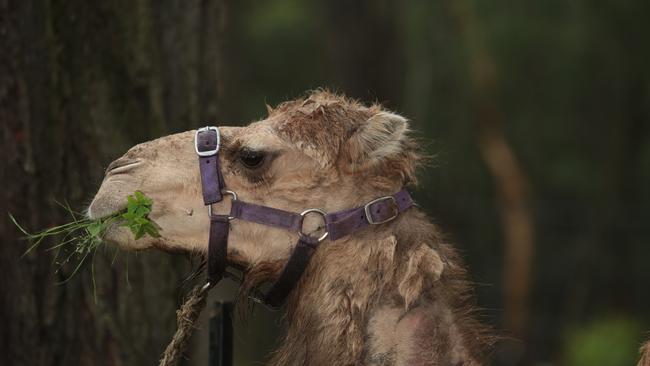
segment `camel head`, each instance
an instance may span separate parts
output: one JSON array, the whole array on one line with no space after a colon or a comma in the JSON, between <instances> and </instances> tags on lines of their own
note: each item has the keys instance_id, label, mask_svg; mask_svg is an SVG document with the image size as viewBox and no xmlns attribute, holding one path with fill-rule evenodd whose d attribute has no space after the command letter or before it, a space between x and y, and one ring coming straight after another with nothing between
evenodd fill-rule
<instances>
[{"instance_id":1,"label":"camel head","mask_svg":"<svg viewBox=\"0 0 650 366\"><path fill-rule=\"evenodd\" d=\"M244 127L220 127L222 139L219 155L226 187L244 201L295 212L315 207L329 212L358 206L374 198L395 192L413 179L417 156L412 140L407 136L408 126L407 120L376 105L367 106L324 91L317 91L304 98L284 103L269 111L268 117ZM137 145L109 165L104 179L88 210L90 218L104 217L124 208L127 196L139 189L154 201L150 218L159 226L160 238L145 237L136 241L126 228L115 226L107 232L106 239L126 249L140 250L154 247L165 250L206 252L209 224L208 214L202 200L198 158L194 149L194 130L164 137ZM233 219L228 244L228 259L249 266L260 262L286 259L296 240L296 234L268 226ZM317 232L323 220L317 215L307 215L303 230ZM229 209L229 195L213 207L216 213L227 213Z\"/></svg>"}]
</instances>

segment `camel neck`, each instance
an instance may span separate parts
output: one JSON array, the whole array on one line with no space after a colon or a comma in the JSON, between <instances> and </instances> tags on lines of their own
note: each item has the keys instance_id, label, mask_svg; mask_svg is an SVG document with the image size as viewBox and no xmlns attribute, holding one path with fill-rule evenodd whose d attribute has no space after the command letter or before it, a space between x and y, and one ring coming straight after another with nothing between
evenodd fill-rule
<instances>
[{"instance_id":1,"label":"camel neck","mask_svg":"<svg viewBox=\"0 0 650 366\"><path fill-rule=\"evenodd\" d=\"M288 328L284 343L276 354L274 365L339 365L341 360L348 360L344 364L360 358L363 351L368 317L374 310L381 297L383 289L389 283L391 272L389 266L396 247L395 237L388 236L382 240L372 241L353 238L330 243L317 251L313 258L308 271L287 304L287 317ZM338 355L336 360L332 359L333 355Z\"/></svg>"},{"instance_id":2,"label":"camel neck","mask_svg":"<svg viewBox=\"0 0 650 366\"><path fill-rule=\"evenodd\" d=\"M396 361L385 363L385 359L413 361L419 347L429 348L433 343L441 353L435 356L444 364L454 364L461 361L468 365L475 365L475 346L465 339L480 339L479 328L474 329L463 314L468 309L452 298L457 290L459 299L462 290L453 287L457 277L456 269L449 269L449 276L442 276L445 269L455 258L453 251L445 246L434 249L439 239L432 225L425 222L423 214L414 211L382 230L368 231L361 235L330 243L320 248L314 256L307 272L287 304L287 334L282 345L275 354L271 365L307 365L402 364ZM437 339L434 334L444 334L444 339Z\"/></svg>"}]
</instances>

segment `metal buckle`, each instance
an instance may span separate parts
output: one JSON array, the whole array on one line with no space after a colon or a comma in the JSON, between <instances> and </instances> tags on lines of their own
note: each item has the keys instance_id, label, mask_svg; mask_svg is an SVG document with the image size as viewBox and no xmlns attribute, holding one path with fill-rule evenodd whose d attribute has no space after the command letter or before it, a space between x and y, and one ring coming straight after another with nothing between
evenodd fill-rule
<instances>
[{"instance_id":1,"label":"metal buckle","mask_svg":"<svg viewBox=\"0 0 650 366\"><path fill-rule=\"evenodd\" d=\"M367 203L364 207L365 214L367 222L372 225L377 225L385 223L390 221L396 218L399 214L399 208L395 199L393 196L385 196L376 199ZM371 205L381 202L385 201L387 200L391 201L395 207L395 214L387 219L380 221L376 221L372 218L371 209Z\"/></svg>"},{"instance_id":2,"label":"metal buckle","mask_svg":"<svg viewBox=\"0 0 650 366\"><path fill-rule=\"evenodd\" d=\"M200 289L201 293L208 291L213 287L214 287L214 283L213 285L210 281L206 281L206 282L202 288Z\"/></svg>"},{"instance_id":3,"label":"metal buckle","mask_svg":"<svg viewBox=\"0 0 650 366\"><path fill-rule=\"evenodd\" d=\"M220 146L220 132L218 127L212 126L208 126L201 128L197 129L195 133L194 144L195 150L197 154L202 157L211 156L217 154L219 150ZM214 149L206 151L200 151L198 144L198 138L199 134L203 132L208 132L212 130L216 132L217 139L216 146Z\"/></svg>"},{"instance_id":4,"label":"metal buckle","mask_svg":"<svg viewBox=\"0 0 650 366\"><path fill-rule=\"evenodd\" d=\"M222 193L224 195L230 195L231 197L231 202L237 200L237 194L233 191L227 190L223 190ZM207 205L207 206L209 217L212 217L212 204ZM232 216L228 216L228 220L232 220L236 218Z\"/></svg>"},{"instance_id":5,"label":"metal buckle","mask_svg":"<svg viewBox=\"0 0 650 366\"><path fill-rule=\"evenodd\" d=\"M323 221L325 225L325 229L326 227L326 216L327 214L322 210L314 208L309 209L305 210L304 211L300 213L300 215L303 219L304 222L304 218L306 214L313 212L315 212L319 214L323 217ZM319 243L325 239L329 234L330 233L326 230L324 234L320 236L317 240ZM301 226L299 234L302 236L308 236L308 234L304 233L302 229L302 223L301 221Z\"/></svg>"}]
</instances>

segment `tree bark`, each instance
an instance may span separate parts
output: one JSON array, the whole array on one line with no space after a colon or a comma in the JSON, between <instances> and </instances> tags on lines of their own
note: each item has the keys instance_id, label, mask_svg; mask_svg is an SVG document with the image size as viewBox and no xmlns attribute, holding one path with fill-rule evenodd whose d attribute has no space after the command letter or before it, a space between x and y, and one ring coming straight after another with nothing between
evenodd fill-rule
<instances>
[{"instance_id":1,"label":"tree bark","mask_svg":"<svg viewBox=\"0 0 650 366\"><path fill-rule=\"evenodd\" d=\"M97 188L106 165L136 143L166 134L189 129L218 117L217 98L222 87L217 78L220 72L218 60L224 10L218 0L173 1L162 3L148 0L99 2L30 0L14 1L0 0L0 116L2 164L0 179L3 183L0 198L0 266L4 269L0 281L0 365L132 365L155 364L174 330L176 309L179 303L183 280L192 269L185 257L152 252L140 256L116 252L116 248L104 247L66 284L56 285L71 274L72 266L66 265L57 273L53 252L46 251L47 243L23 257L27 244L6 216L9 211L28 229L34 230L65 222L67 218L53 200L67 200L77 209L82 210Z\"/></svg>"}]
</instances>

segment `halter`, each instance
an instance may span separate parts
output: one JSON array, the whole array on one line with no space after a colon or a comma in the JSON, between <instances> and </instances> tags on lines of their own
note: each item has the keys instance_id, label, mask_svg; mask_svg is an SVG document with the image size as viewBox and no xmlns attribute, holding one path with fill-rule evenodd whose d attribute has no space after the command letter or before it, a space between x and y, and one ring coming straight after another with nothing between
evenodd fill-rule
<instances>
[{"instance_id":1,"label":"halter","mask_svg":"<svg viewBox=\"0 0 650 366\"><path fill-rule=\"evenodd\" d=\"M229 222L234 219L239 219L296 232L300 235L298 241L279 277L266 294L261 295L259 301L275 309L280 306L299 281L319 243L326 239L333 241L354 233L368 226L382 224L392 221L402 212L414 205L411 195L404 189L392 195L380 197L360 207L329 213L317 208L310 208L299 213L295 213L245 202L238 200L235 192L226 190L218 156L221 140L219 129L213 125L196 130L194 145L199 160L204 204L207 206L210 219L207 266L208 270L207 280L204 290L208 290L223 278L226 271ZM325 232L318 238L304 232L303 227L304 217L309 214L317 214L322 217L325 225ZM213 214L212 205L223 200L223 195L230 195L232 199L230 215Z\"/></svg>"}]
</instances>

